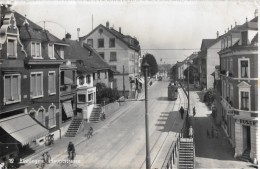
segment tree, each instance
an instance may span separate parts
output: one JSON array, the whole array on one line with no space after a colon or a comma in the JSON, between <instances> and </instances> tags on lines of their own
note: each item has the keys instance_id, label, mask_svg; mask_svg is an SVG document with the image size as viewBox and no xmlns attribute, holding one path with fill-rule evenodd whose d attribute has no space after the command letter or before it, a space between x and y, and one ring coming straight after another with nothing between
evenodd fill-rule
<instances>
[{"instance_id":1,"label":"tree","mask_svg":"<svg viewBox=\"0 0 260 169\"><path fill-rule=\"evenodd\" d=\"M144 57L142 61L142 72L144 75L143 65L145 62L146 60L149 65L148 73L150 76L154 76L158 71L158 66L157 62L155 58L152 54L147 53Z\"/></svg>"},{"instance_id":2,"label":"tree","mask_svg":"<svg viewBox=\"0 0 260 169\"><path fill-rule=\"evenodd\" d=\"M190 82L194 83L195 80L198 80L196 76L195 75L197 71L197 69L192 66L189 66L189 69L188 67L184 70L183 74L185 77L186 81L188 81L188 68L189 70L189 82L192 83Z\"/></svg>"},{"instance_id":3,"label":"tree","mask_svg":"<svg viewBox=\"0 0 260 169\"><path fill-rule=\"evenodd\" d=\"M115 89L113 89L106 87L107 86L103 83L98 83L96 84L97 94L96 92L97 99L97 103L99 104L103 104L104 100L106 103L110 103L113 102L119 98L119 92Z\"/></svg>"},{"instance_id":4,"label":"tree","mask_svg":"<svg viewBox=\"0 0 260 169\"><path fill-rule=\"evenodd\" d=\"M213 88L209 88L211 89L208 89L204 96L204 102L207 102L207 105L211 106L214 101L216 97L216 94Z\"/></svg>"}]
</instances>

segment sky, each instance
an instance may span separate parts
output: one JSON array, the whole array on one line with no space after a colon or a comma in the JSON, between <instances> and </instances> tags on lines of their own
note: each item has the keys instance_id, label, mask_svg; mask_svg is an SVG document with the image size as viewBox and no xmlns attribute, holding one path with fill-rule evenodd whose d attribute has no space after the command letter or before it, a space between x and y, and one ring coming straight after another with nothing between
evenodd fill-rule
<instances>
[{"instance_id":1,"label":"sky","mask_svg":"<svg viewBox=\"0 0 260 169\"><path fill-rule=\"evenodd\" d=\"M111 27L117 30L121 27L122 33L137 38L141 47L141 54L150 53L154 55L158 64L166 63L167 64L174 64L178 61L182 61L188 56L195 52L199 51L202 39L215 39L217 30L221 36L236 22L238 26L245 23L247 17L249 21L254 18L256 9L260 6L256 0L225 0L205 1L207 0L195 1L187 0L183 1L175 0L176 1L165 0L161 1L155 0L104 0L70 1L31 1L27 0L22 3L15 1L12 8L29 19L43 27L45 20L45 28L57 37L61 39L65 36L65 32L71 34L73 39L77 40L77 28L80 28L80 37L88 34L92 29L92 14L93 16L93 28L101 24L105 25L108 20Z\"/></svg>"}]
</instances>

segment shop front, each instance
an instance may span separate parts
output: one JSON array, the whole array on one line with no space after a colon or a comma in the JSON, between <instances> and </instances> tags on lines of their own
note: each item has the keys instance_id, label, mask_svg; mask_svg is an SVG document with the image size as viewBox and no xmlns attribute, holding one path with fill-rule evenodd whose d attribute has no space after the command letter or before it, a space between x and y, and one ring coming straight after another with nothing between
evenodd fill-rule
<instances>
[{"instance_id":1,"label":"shop front","mask_svg":"<svg viewBox=\"0 0 260 169\"><path fill-rule=\"evenodd\" d=\"M236 144L235 153L235 157L237 157L242 156L245 151L250 152L250 159L254 160L258 159L257 150L258 152L258 137L257 139L258 131L258 122L256 119L252 119L249 117L234 116L235 118L235 140Z\"/></svg>"}]
</instances>

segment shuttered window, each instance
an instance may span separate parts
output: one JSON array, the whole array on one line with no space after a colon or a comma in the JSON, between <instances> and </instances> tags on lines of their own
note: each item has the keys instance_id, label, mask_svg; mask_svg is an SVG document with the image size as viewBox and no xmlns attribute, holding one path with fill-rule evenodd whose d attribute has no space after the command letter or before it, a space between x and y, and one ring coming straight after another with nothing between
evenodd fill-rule
<instances>
[{"instance_id":1,"label":"shuttered window","mask_svg":"<svg viewBox=\"0 0 260 169\"><path fill-rule=\"evenodd\" d=\"M12 74L8 75L4 75L4 103L7 104L8 104L21 101L21 76L18 74Z\"/></svg>"},{"instance_id":2,"label":"shuttered window","mask_svg":"<svg viewBox=\"0 0 260 169\"><path fill-rule=\"evenodd\" d=\"M12 39L8 39L7 42L7 56L10 57L17 57L17 46L16 48L17 45L16 40Z\"/></svg>"},{"instance_id":3,"label":"shuttered window","mask_svg":"<svg viewBox=\"0 0 260 169\"><path fill-rule=\"evenodd\" d=\"M30 81L30 90L31 98L35 98L42 97L43 95L43 73L41 72L34 73L36 72L32 73L31 72Z\"/></svg>"},{"instance_id":4,"label":"shuttered window","mask_svg":"<svg viewBox=\"0 0 260 169\"><path fill-rule=\"evenodd\" d=\"M56 94L56 85L55 76L55 72L49 72L48 77L48 93L51 94Z\"/></svg>"}]
</instances>

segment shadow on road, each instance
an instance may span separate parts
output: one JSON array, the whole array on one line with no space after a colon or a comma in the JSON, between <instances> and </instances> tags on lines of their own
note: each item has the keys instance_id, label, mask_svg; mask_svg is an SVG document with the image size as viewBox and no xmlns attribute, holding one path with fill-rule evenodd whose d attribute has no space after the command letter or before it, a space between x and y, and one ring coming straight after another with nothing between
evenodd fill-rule
<instances>
[{"instance_id":1,"label":"shadow on road","mask_svg":"<svg viewBox=\"0 0 260 169\"><path fill-rule=\"evenodd\" d=\"M176 125L175 121L176 122L180 120L181 120L179 113L179 111L171 111L169 112L161 112L160 118L158 119L156 124L155 125L159 128L158 131L165 132L181 132L175 128L173 128L173 125Z\"/></svg>"},{"instance_id":2,"label":"shadow on road","mask_svg":"<svg viewBox=\"0 0 260 169\"><path fill-rule=\"evenodd\" d=\"M196 157L200 157L214 159L222 160L237 161L237 160L233 158L234 152L233 147L229 144L228 140L223 132L220 127L218 127L214 125L210 115L208 113L208 117L193 117L192 123L194 128L195 142L196 149L195 154L196 152ZM216 137L216 133L218 133L218 137ZM209 134L208 136L207 131L208 129ZM213 128L213 135L212 132L212 126Z\"/></svg>"}]
</instances>

